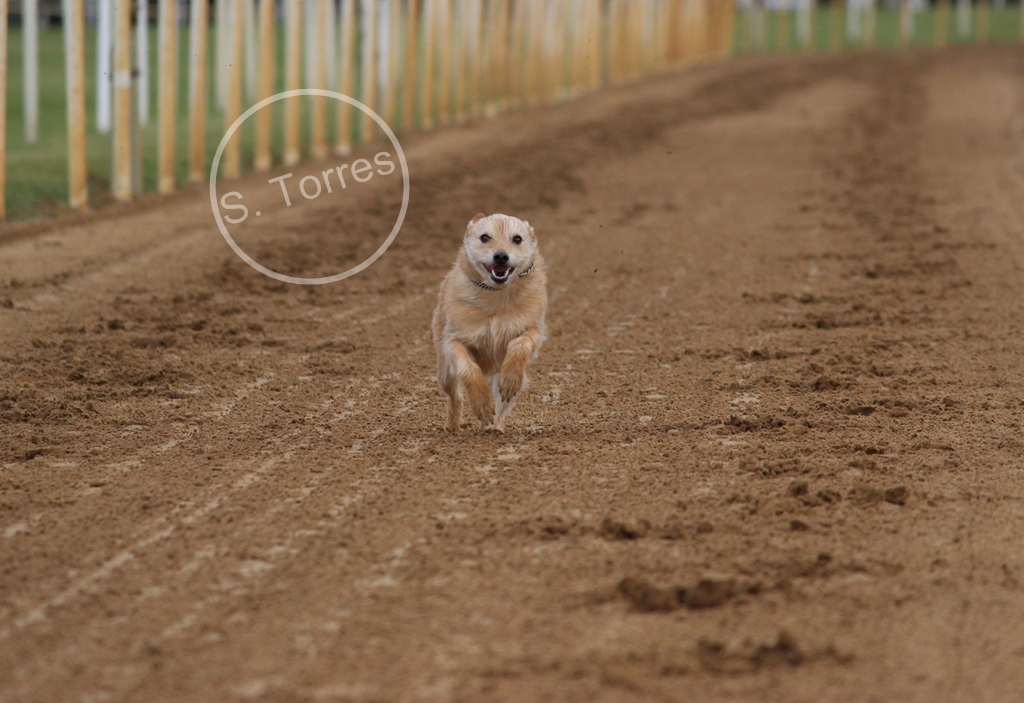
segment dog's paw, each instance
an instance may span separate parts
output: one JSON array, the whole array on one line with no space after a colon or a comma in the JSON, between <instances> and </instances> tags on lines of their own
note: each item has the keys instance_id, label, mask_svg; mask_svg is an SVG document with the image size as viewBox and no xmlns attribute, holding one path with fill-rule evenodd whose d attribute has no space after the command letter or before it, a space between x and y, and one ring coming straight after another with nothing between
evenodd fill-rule
<instances>
[{"instance_id":1,"label":"dog's paw","mask_svg":"<svg viewBox=\"0 0 1024 703\"><path fill-rule=\"evenodd\" d=\"M495 412L494 400L489 392L485 392L475 393L471 398L471 405L474 415L482 422L486 425L493 423Z\"/></svg>"},{"instance_id":2,"label":"dog's paw","mask_svg":"<svg viewBox=\"0 0 1024 703\"><path fill-rule=\"evenodd\" d=\"M499 392L503 402L508 402L515 398L522 388L523 384L523 374L521 373L503 371L499 380Z\"/></svg>"}]
</instances>

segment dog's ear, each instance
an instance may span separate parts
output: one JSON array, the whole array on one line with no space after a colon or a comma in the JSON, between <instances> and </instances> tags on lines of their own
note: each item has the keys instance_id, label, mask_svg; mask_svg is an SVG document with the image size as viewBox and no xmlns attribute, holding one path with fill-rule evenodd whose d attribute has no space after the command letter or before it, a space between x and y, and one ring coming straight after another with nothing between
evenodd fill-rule
<instances>
[{"instance_id":1,"label":"dog's ear","mask_svg":"<svg viewBox=\"0 0 1024 703\"><path fill-rule=\"evenodd\" d=\"M536 239L536 237L535 232L533 226L527 221L523 221L526 226L529 232L530 236Z\"/></svg>"},{"instance_id":2,"label":"dog's ear","mask_svg":"<svg viewBox=\"0 0 1024 703\"><path fill-rule=\"evenodd\" d=\"M471 219L467 226L467 228L486 217L487 216L481 213L478 213Z\"/></svg>"}]
</instances>

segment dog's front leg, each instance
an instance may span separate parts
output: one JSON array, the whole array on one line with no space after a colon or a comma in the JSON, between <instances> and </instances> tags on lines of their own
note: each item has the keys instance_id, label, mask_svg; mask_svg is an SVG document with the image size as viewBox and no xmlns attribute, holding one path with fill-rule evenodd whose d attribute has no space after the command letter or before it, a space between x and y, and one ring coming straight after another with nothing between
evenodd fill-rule
<instances>
[{"instance_id":1,"label":"dog's front leg","mask_svg":"<svg viewBox=\"0 0 1024 703\"><path fill-rule=\"evenodd\" d=\"M502 402L502 411L494 426L498 429L503 429L504 421L511 410L517 395L523 388L527 363L536 351L542 339L542 331L538 328L531 328L509 343L501 369L498 385L498 389Z\"/></svg>"},{"instance_id":2,"label":"dog's front leg","mask_svg":"<svg viewBox=\"0 0 1024 703\"><path fill-rule=\"evenodd\" d=\"M446 429L451 432L459 431L461 423L463 404L460 386L460 379L443 354L438 357L438 384L448 398L447 407Z\"/></svg>"},{"instance_id":3,"label":"dog's front leg","mask_svg":"<svg viewBox=\"0 0 1024 703\"><path fill-rule=\"evenodd\" d=\"M470 406L477 418L487 426L492 425L494 420L494 400L488 384L480 367L474 360L469 350L464 343L458 340L449 340L446 344L446 355L452 363L460 380L465 388Z\"/></svg>"}]
</instances>

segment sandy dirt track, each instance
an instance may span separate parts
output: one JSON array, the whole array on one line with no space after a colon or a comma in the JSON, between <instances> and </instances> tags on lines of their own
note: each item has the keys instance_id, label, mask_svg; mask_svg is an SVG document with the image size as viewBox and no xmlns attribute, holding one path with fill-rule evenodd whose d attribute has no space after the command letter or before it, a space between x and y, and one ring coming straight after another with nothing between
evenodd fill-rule
<instances>
[{"instance_id":1,"label":"sandy dirt track","mask_svg":"<svg viewBox=\"0 0 1024 703\"><path fill-rule=\"evenodd\" d=\"M406 139L413 193L405 229L384 258L353 280L313 289L277 284L238 261L215 231L204 190L181 193L166 205L40 232L0 245L0 701L1012 701L1024 699L1024 483L1022 319L1024 315L1024 50L1005 46L956 51L752 60L710 67L544 109ZM428 326L438 283L453 259L465 223L476 211L514 213L534 223L550 268L550 334L507 432L444 434ZM398 194L381 185L361 206L269 211L248 233L263 260L297 275L330 273L362 258L376 245L335 231L384 231L394 216Z\"/></svg>"}]
</instances>

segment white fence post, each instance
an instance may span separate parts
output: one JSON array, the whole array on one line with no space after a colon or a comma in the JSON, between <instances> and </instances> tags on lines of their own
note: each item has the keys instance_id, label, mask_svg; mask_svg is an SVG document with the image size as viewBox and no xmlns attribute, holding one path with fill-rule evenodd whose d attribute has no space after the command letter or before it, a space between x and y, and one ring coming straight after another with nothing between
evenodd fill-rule
<instances>
[{"instance_id":1,"label":"white fence post","mask_svg":"<svg viewBox=\"0 0 1024 703\"><path fill-rule=\"evenodd\" d=\"M23 71L24 133L25 142L32 144L37 142L38 136L39 89L38 58L38 0L22 0Z\"/></svg>"},{"instance_id":2,"label":"white fence post","mask_svg":"<svg viewBox=\"0 0 1024 703\"><path fill-rule=\"evenodd\" d=\"M138 70L137 95L139 124L146 125L149 121L150 108L149 101L149 65L148 4L147 0L138 0L135 31L136 63Z\"/></svg>"},{"instance_id":3,"label":"white fence post","mask_svg":"<svg viewBox=\"0 0 1024 703\"><path fill-rule=\"evenodd\" d=\"M113 23L113 0L97 0L97 74L96 111L95 115L97 131L101 133L109 133L111 128L112 90L112 57L113 43L112 39Z\"/></svg>"}]
</instances>

